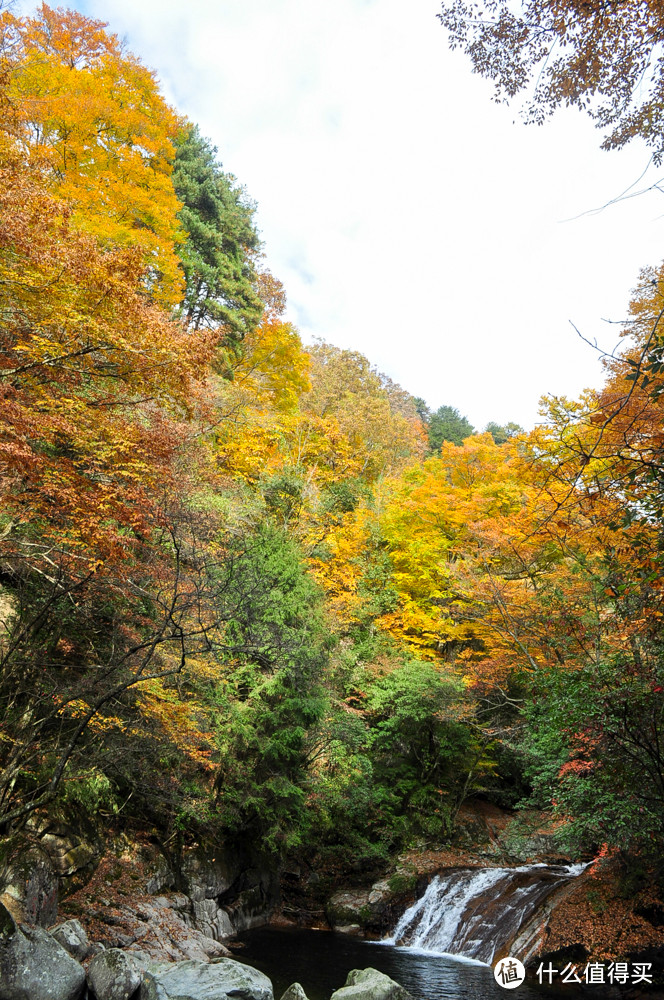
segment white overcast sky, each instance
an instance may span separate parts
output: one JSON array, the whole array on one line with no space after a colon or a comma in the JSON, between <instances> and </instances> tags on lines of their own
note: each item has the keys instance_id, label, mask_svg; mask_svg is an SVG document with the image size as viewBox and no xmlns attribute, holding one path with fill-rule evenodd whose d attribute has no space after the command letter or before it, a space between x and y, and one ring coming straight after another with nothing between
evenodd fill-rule
<instances>
[{"instance_id":1,"label":"white overcast sky","mask_svg":"<svg viewBox=\"0 0 664 1000\"><path fill-rule=\"evenodd\" d=\"M270 268L286 287L290 315L306 342L317 336L364 353L376 366L433 407L455 405L479 428L491 419L533 425L543 393L577 395L584 386L601 384L602 372L594 352L577 338L570 320L588 337L614 345L617 329L602 321L622 319L641 265L660 263L663 201L656 193L629 200L602 212L567 221L614 198L637 179L649 160L642 147L609 154L599 150L601 135L577 111L562 112L541 128L521 125L517 109L493 104L491 83L472 75L467 58L449 51L434 0L96 0L78 0L69 6L106 22L159 77L166 97L214 141L225 169L233 172L258 204L257 218Z\"/></svg>"}]
</instances>

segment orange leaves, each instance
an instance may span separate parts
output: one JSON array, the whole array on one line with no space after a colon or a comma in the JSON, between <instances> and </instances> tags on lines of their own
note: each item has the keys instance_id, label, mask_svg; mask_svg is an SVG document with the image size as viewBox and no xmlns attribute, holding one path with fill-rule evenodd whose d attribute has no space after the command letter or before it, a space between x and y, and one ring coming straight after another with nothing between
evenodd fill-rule
<instances>
[{"instance_id":1,"label":"orange leaves","mask_svg":"<svg viewBox=\"0 0 664 1000\"><path fill-rule=\"evenodd\" d=\"M172 417L181 418L191 412L211 349L205 338L188 336L142 293L140 251L115 247L100 248L95 239L76 230L66 206L43 185L43 173L25 162L18 149L8 147L0 164L0 308L6 318L0 340L0 487L4 510L23 521L37 520L53 542L92 545L95 557L116 547L119 526L144 524L152 505L146 491L165 484L165 466L179 445L180 433Z\"/></svg>"},{"instance_id":2,"label":"orange leaves","mask_svg":"<svg viewBox=\"0 0 664 1000\"><path fill-rule=\"evenodd\" d=\"M28 22L27 36L35 53L48 54L56 51L65 65L72 69L81 68L106 56L119 56L120 48L117 37L108 35L104 30L106 26L99 22L91 21L74 11L59 9L55 11L42 2L37 18Z\"/></svg>"},{"instance_id":3,"label":"orange leaves","mask_svg":"<svg viewBox=\"0 0 664 1000\"><path fill-rule=\"evenodd\" d=\"M216 766L212 758L214 750L214 737L203 708L190 698L183 700L175 689L167 688L161 680L157 679L140 684L138 688L138 697L141 715L153 725L157 726L186 757L201 769L207 772L214 770Z\"/></svg>"},{"instance_id":4,"label":"orange leaves","mask_svg":"<svg viewBox=\"0 0 664 1000\"><path fill-rule=\"evenodd\" d=\"M126 733L129 727L127 721L117 716L94 714L89 723L89 730L96 734L103 734L114 731L122 733ZM81 719L92 713L91 706L84 699L77 699L68 703L63 707L62 714L73 719Z\"/></svg>"}]
</instances>

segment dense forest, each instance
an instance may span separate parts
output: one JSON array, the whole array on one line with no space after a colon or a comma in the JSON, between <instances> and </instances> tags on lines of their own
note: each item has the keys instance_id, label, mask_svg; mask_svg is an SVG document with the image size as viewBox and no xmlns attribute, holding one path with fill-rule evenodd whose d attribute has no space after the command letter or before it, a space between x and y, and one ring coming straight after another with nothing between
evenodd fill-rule
<instances>
[{"instance_id":1,"label":"dense forest","mask_svg":"<svg viewBox=\"0 0 664 1000\"><path fill-rule=\"evenodd\" d=\"M409 844L451 842L460 808L472 796L508 809L548 809L556 817L560 848L576 858L611 853L657 865L664 853L664 659L662 655L664 467L664 273L644 270L634 294L620 352L605 358L605 384L578 399L548 398L535 431L493 424L480 433L450 405L432 412L356 353L323 342L307 347L285 315L285 291L267 267L250 197L199 130L165 102L154 75L101 23L44 4L30 17L1 10L0 83L0 835L9 836L45 813L73 823L151 832L172 850L201 840L250 843L276 860L298 852L342 865L349 856L375 871Z\"/></svg>"}]
</instances>

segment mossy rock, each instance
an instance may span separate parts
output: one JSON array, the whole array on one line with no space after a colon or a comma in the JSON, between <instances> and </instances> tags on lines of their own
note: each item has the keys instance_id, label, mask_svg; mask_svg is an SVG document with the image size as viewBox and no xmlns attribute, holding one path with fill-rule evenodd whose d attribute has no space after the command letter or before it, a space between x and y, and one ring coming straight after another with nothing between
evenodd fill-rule
<instances>
[{"instance_id":1,"label":"mossy rock","mask_svg":"<svg viewBox=\"0 0 664 1000\"><path fill-rule=\"evenodd\" d=\"M57 916L58 888L59 882L48 855L38 844L22 835L18 835L3 844L3 862L0 866L0 895L16 919L21 922L47 927L55 923Z\"/></svg>"}]
</instances>

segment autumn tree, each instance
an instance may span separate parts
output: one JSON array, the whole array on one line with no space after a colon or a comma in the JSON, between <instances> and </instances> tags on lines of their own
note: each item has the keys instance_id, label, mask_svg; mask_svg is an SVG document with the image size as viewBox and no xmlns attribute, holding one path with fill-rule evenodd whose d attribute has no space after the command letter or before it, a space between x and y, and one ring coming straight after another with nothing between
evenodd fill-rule
<instances>
[{"instance_id":1,"label":"autumn tree","mask_svg":"<svg viewBox=\"0 0 664 1000\"><path fill-rule=\"evenodd\" d=\"M227 358L226 378L216 380L214 386L214 405L217 415L213 427L216 461L220 470L253 487L260 480L280 473L284 465L299 468L303 461L296 441L300 420L299 399L310 387L310 360L296 329L275 310L268 307L259 325L245 335L241 349Z\"/></svg>"},{"instance_id":2,"label":"autumn tree","mask_svg":"<svg viewBox=\"0 0 664 1000\"><path fill-rule=\"evenodd\" d=\"M302 399L302 409L323 421L335 423L351 446L355 461L347 467L350 474L359 474L371 480L402 466L422 452L421 424L413 399L385 376L373 369L368 360L360 353L338 348L321 342L309 350L312 360L311 376L312 388Z\"/></svg>"},{"instance_id":3,"label":"autumn tree","mask_svg":"<svg viewBox=\"0 0 664 1000\"><path fill-rule=\"evenodd\" d=\"M68 213L18 151L9 149L2 156L0 251L3 333L0 344L0 496L0 566L12 609L0 655L0 724L6 736L0 762L0 822L24 820L30 811L54 800L65 777L90 756L87 727L137 681L178 672L192 647L184 637L200 631L201 611L198 582L183 575L172 498L188 477L178 458L209 353L203 339L187 335L141 292L141 258L136 249L101 249L94 238L73 228ZM101 780L84 762L82 774Z\"/></svg>"},{"instance_id":4,"label":"autumn tree","mask_svg":"<svg viewBox=\"0 0 664 1000\"><path fill-rule=\"evenodd\" d=\"M661 849L664 835L664 789L661 750L664 719L664 684L660 621L664 613L662 579L662 471L664 464L661 429L663 388L660 271L645 271L633 301L624 350L607 359L608 376L604 388L576 404L552 403L548 443L547 482L564 485L555 517L568 523L574 510L592 524L594 558L585 558L595 586L595 630L585 636L585 654L577 656L575 674L567 679L568 725L555 736L560 724L561 677L551 673L542 678L540 709L542 739L531 738L532 767L538 792L546 788L570 823L570 839L577 843L608 841L624 848Z\"/></svg>"},{"instance_id":5,"label":"autumn tree","mask_svg":"<svg viewBox=\"0 0 664 1000\"><path fill-rule=\"evenodd\" d=\"M217 602L227 587L226 578L212 580L209 569L210 554L201 543L201 526L188 510L171 508L153 511L158 523L133 559L113 562L74 577L70 568L71 552L50 547L45 564L49 574L32 572L5 548L1 555L4 579L11 584L12 612L0 652L0 728L4 736L0 753L0 826L22 823L34 810L68 799L69 782L79 782L80 789L110 784L104 751L109 738L114 739L116 752L111 761L131 755L131 749L118 753L118 744L140 735L131 693L137 686L181 675L190 656L206 651L223 633L223 612ZM109 772L113 778L121 768L114 765Z\"/></svg>"},{"instance_id":6,"label":"autumn tree","mask_svg":"<svg viewBox=\"0 0 664 1000\"><path fill-rule=\"evenodd\" d=\"M204 338L190 338L142 294L140 254L136 250L100 248L94 238L73 228L66 208L41 184L41 175L28 170L15 150L2 163L3 224L0 233L0 265L2 272L3 339L0 360L0 389L3 399L2 443L3 507L12 532L33 521L40 524L45 543L89 547L93 559L106 557L119 542L118 526L138 528L145 523L140 512L151 486L163 480L163 462L177 445L177 419L187 416L209 353Z\"/></svg>"},{"instance_id":7,"label":"autumn tree","mask_svg":"<svg viewBox=\"0 0 664 1000\"><path fill-rule=\"evenodd\" d=\"M450 573L458 599L446 602L452 619L471 628L481 641L464 666L477 689L519 679L525 712L518 745L539 806L551 805L565 823L563 834L569 847L589 849L606 842L624 849L660 850L664 831L664 791L661 749L664 718L661 631L663 608L661 538L662 500L662 368L658 354L662 303L657 281L648 272L635 297L624 350L607 360L608 378L600 392L587 392L578 400L550 399L545 410L546 420L514 449L510 442L495 450L508 454L521 483L521 498L509 508L475 509L454 546L462 556Z\"/></svg>"},{"instance_id":8,"label":"autumn tree","mask_svg":"<svg viewBox=\"0 0 664 1000\"><path fill-rule=\"evenodd\" d=\"M138 249L146 286L154 297L168 306L178 302L183 284L176 244L184 237L178 219L179 204L171 180L175 141L182 123L160 94L154 77L133 55L126 53L117 37L105 31L105 25L72 11L55 10L42 3L33 17L17 18L5 9L0 25L10 71L5 99L14 112L10 128L30 163L43 167L54 192L73 208L75 225L108 246Z\"/></svg>"},{"instance_id":9,"label":"autumn tree","mask_svg":"<svg viewBox=\"0 0 664 1000\"><path fill-rule=\"evenodd\" d=\"M398 596L394 606L378 618L376 623L424 659L443 659L455 663L472 678L476 662L485 658L492 662L493 679L500 683L505 677L502 642L491 638L472 612L479 598L476 575L470 582L462 578L466 567L496 563L496 545L504 530L516 538L520 531L526 538L533 527L530 518L520 523L520 513L527 509L531 491L530 475L513 447L496 445L488 434L470 436L461 446L444 441L440 453L387 482L381 496L377 516L390 564L390 584Z\"/></svg>"},{"instance_id":10,"label":"autumn tree","mask_svg":"<svg viewBox=\"0 0 664 1000\"><path fill-rule=\"evenodd\" d=\"M0 566L12 609L0 656L0 709L4 734L0 793L3 822L18 820L55 797L65 773L70 770L89 725L106 705L139 680L180 670L183 637L201 621L195 580L184 583L175 520L178 489L187 479L181 450L207 375L212 346L206 335L191 336L154 299L169 300L176 283L177 263L169 233L169 207L178 210L166 161L168 130L176 120L137 61L121 58L118 43L93 21L43 8L36 19L16 20L4 11L2 28L9 33L2 101L8 111L0 137L0 310L3 320L0 342L0 495L1 499ZM148 217L126 215L127 207L139 203L159 216L149 236ZM115 170L122 174L123 209L107 191ZM145 147L135 150L130 128L145 129ZM161 655L163 648L178 649L167 664Z\"/></svg>"},{"instance_id":11,"label":"autumn tree","mask_svg":"<svg viewBox=\"0 0 664 1000\"><path fill-rule=\"evenodd\" d=\"M525 120L540 123L559 106L576 105L588 113L605 132L603 149L619 148L638 135L652 148L656 163L664 156L664 68L661 57L664 38L664 16L660 2L631 0L616 5L584 0L531 0L515 5L502 0L481 0L475 4L460 0L445 1L439 18L448 32L451 49L461 48L470 57L474 70L494 81L497 99L510 99L530 88Z\"/></svg>"}]
</instances>

